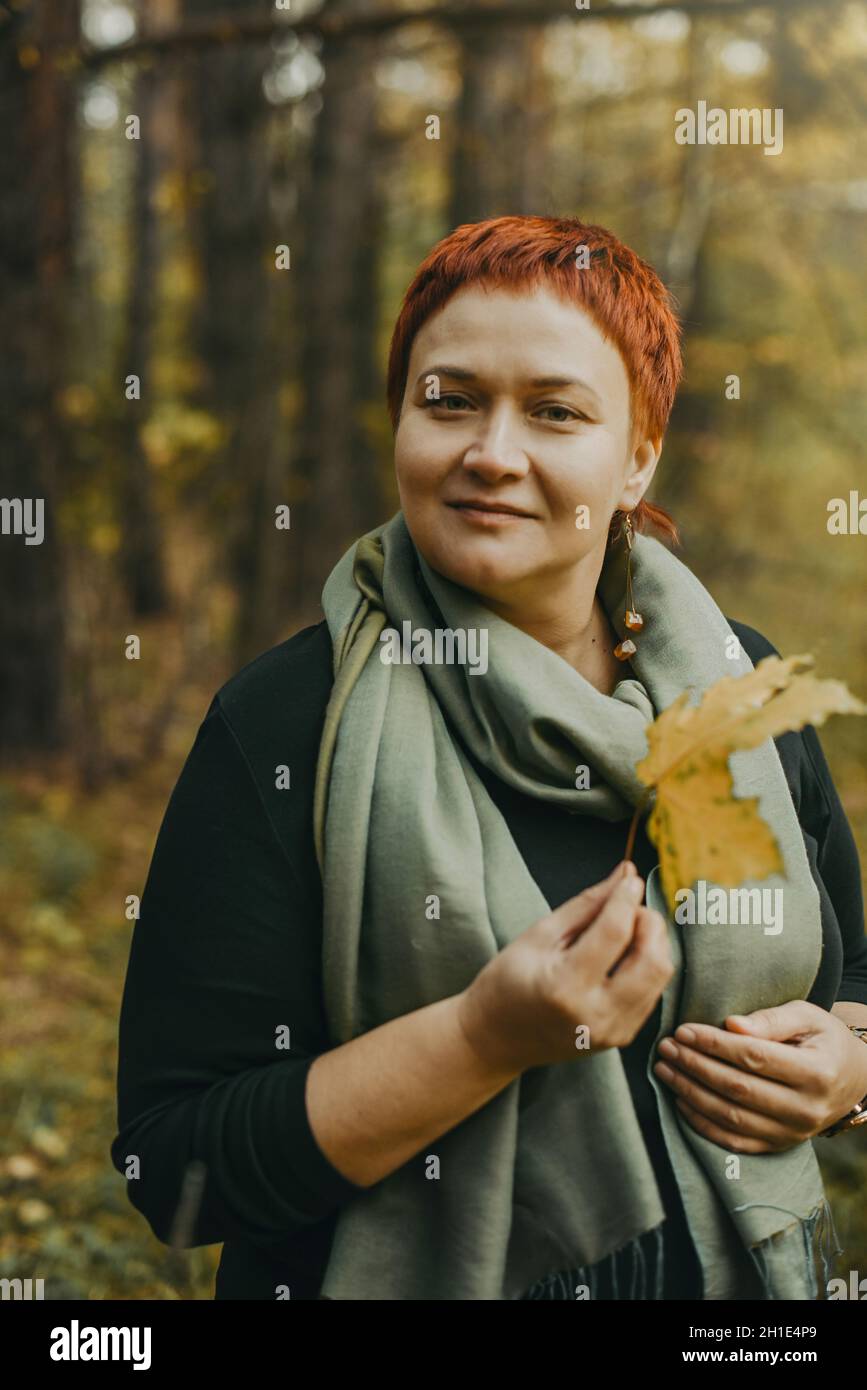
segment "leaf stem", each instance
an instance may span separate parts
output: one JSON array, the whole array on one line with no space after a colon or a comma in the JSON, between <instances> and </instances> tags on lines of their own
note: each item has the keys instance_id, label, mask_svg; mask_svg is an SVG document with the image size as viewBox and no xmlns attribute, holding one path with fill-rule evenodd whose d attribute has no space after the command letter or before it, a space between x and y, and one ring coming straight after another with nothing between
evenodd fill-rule
<instances>
[{"instance_id":1,"label":"leaf stem","mask_svg":"<svg viewBox=\"0 0 867 1390\"><path fill-rule=\"evenodd\" d=\"M637 832L638 822L643 811L647 806L654 790L652 786L636 806L631 820L624 857L627 860L631 859L632 853Z\"/></svg>"}]
</instances>

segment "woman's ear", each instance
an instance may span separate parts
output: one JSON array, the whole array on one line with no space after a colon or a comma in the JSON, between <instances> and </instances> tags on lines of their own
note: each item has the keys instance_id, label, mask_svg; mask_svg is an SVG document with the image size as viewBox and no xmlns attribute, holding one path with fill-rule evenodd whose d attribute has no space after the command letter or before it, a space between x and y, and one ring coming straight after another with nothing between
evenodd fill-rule
<instances>
[{"instance_id":1,"label":"woman's ear","mask_svg":"<svg viewBox=\"0 0 867 1390\"><path fill-rule=\"evenodd\" d=\"M632 455L626 479L617 504L617 508L628 512L637 506L649 487L654 475L661 452L662 440L642 440L636 447Z\"/></svg>"}]
</instances>

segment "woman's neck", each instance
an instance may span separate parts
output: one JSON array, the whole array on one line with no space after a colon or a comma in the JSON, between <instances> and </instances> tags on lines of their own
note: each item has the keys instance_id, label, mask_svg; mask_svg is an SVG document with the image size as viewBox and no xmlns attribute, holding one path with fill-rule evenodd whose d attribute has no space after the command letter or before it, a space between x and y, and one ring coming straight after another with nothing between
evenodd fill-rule
<instances>
[{"instance_id":1,"label":"woman's neck","mask_svg":"<svg viewBox=\"0 0 867 1390\"><path fill-rule=\"evenodd\" d=\"M534 614L509 614L508 620L560 656L601 693L610 695L619 681L634 675L627 663L621 662L614 654L614 648L620 640L613 628L597 593L594 593L588 614L576 622L574 612L564 619L562 612L555 615L542 612Z\"/></svg>"}]
</instances>

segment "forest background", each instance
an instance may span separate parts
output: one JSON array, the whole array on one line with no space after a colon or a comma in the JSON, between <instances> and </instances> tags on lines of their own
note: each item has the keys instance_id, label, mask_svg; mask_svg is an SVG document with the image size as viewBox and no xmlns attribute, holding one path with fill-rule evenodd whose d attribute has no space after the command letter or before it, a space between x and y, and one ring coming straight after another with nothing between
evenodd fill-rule
<instances>
[{"instance_id":1,"label":"forest background","mask_svg":"<svg viewBox=\"0 0 867 1390\"><path fill-rule=\"evenodd\" d=\"M45 1277L50 1298L211 1298L218 1247L170 1252L151 1235L111 1165L118 1010L129 946L128 895L140 894L165 804L215 689L248 659L318 618L321 583L347 543L397 509L383 380L388 339L404 289L428 248L456 225L510 212L574 215L609 227L660 271L684 316L686 372L651 495L678 519L684 558L731 616L761 630L784 655L812 651L818 674L838 677L867 699L867 649L861 624L867 540L828 531L829 502L864 487L867 180L862 156L867 100L867 6L842 0L695 0L676 3L557 2L437 5L361 0L226 0L11 0L0 7L0 495L45 498L44 543L0 535L0 1278ZM817 1142L849 1268L867 1269L867 1132ZM674 140L676 110L708 106L783 109L784 151L768 157L758 145L686 146ZM867 847L867 776L861 720L835 719L820 734L863 858ZM140 638L140 658L128 660L130 634Z\"/></svg>"}]
</instances>

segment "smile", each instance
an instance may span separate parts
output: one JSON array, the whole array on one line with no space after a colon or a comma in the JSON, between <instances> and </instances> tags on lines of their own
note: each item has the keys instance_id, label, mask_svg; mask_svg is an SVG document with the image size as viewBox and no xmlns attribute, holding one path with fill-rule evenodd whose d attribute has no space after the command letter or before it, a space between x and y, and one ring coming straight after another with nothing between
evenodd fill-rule
<instances>
[{"instance_id":1,"label":"smile","mask_svg":"<svg viewBox=\"0 0 867 1390\"><path fill-rule=\"evenodd\" d=\"M526 520L534 519L527 514L484 507L480 507L450 503L448 505L466 520L474 524L490 527Z\"/></svg>"}]
</instances>

